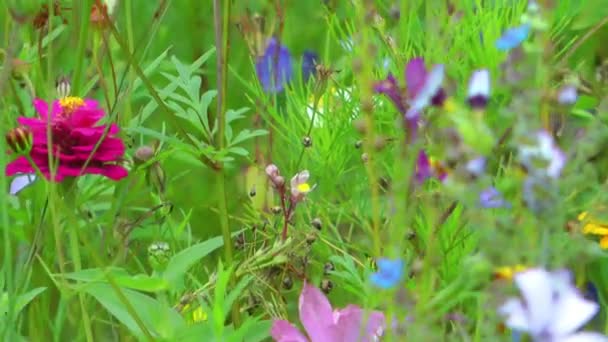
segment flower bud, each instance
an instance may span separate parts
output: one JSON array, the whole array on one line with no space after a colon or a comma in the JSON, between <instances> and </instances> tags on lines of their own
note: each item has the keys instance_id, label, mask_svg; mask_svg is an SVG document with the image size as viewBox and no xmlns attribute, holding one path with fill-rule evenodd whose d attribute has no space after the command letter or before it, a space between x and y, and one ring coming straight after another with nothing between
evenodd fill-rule
<instances>
[{"instance_id":1,"label":"flower bud","mask_svg":"<svg viewBox=\"0 0 608 342\"><path fill-rule=\"evenodd\" d=\"M280 176L276 176L278 177L274 178L273 184L278 188L284 187L285 181L284 177Z\"/></svg>"},{"instance_id":2,"label":"flower bud","mask_svg":"<svg viewBox=\"0 0 608 342\"><path fill-rule=\"evenodd\" d=\"M320 218L315 218L311 221L311 225L318 230L321 230L322 228L322 222Z\"/></svg>"},{"instance_id":3,"label":"flower bud","mask_svg":"<svg viewBox=\"0 0 608 342\"><path fill-rule=\"evenodd\" d=\"M329 294L333 288L334 286L332 281L328 279L323 279L321 282L321 286L320 287L321 289L325 294Z\"/></svg>"},{"instance_id":4,"label":"flower bud","mask_svg":"<svg viewBox=\"0 0 608 342\"><path fill-rule=\"evenodd\" d=\"M307 148L312 146L312 140L309 136L305 136L302 141L303 146Z\"/></svg>"},{"instance_id":5,"label":"flower bud","mask_svg":"<svg viewBox=\"0 0 608 342\"><path fill-rule=\"evenodd\" d=\"M10 147L12 151L18 154L27 154L31 150L33 142L33 136L31 131L28 127L24 126L20 126L9 131L6 135L6 144Z\"/></svg>"},{"instance_id":6,"label":"flower bud","mask_svg":"<svg viewBox=\"0 0 608 342\"><path fill-rule=\"evenodd\" d=\"M66 77L62 77L57 80L56 85L56 90L58 98L63 98L68 97L71 93L71 85L69 79Z\"/></svg>"},{"instance_id":7,"label":"flower bud","mask_svg":"<svg viewBox=\"0 0 608 342\"><path fill-rule=\"evenodd\" d=\"M167 263L170 257L171 249L168 243L163 241L155 242L151 244L148 248L148 260L150 264L153 269L158 270L162 269Z\"/></svg>"},{"instance_id":8,"label":"flower bud","mask_svg":"<svg viewBox=\"0 0 608 342\"><path fill-rule=\"evenodd\" d=\"M145 145L140 147L135 151L134 160L137 163L144 163L151 159L154 155L155 153L153 148Z\"/></svg>"}]
</instances>

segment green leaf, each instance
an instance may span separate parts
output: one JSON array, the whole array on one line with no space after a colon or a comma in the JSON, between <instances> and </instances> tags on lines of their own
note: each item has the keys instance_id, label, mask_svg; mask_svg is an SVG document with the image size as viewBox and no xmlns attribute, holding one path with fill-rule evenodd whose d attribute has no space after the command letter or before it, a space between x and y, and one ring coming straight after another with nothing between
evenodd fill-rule
<instances>
[{"instance_id":1,"label":"green leaf","mask_svg":"<svg viewBox=\"0 0 608 342\"><path fill-rule=\"evenodd\" d=\"M14 313L12 314L16 315L23 310L24 307L29 303L37 296L41 293L46 290L46 287L38 287L27 292L17 297L15 302ZM3 293L0 297L0 315L7 315L9 308L9 302L8 293Z\"/></svg>"},{"instance_id":2,"label":"green leaf","mask_svg":"<svg viewBox=\"0 0 608 342\"><path fill-rule=\"evenodd\" d=\"M169 306L141 293L127 289L121 289L121 291L134 309L146 328L150 331L154 338L161 339L169 339L187 326L184 319L174 310ZM136 322L135 318L129 313L125 304L109 284L99 283L92 283L83 290L93 297L119 321L123 324L136 336L141 340L145 337L144 333Z\"/></svg>"},{"instance_id":3,"label":"green leaf","mask_svg":"<svg viewBox=\"0 0 608 342\"><path fill-rule=\"evenodd\" d=\"M169 284L173 284L183 277L187 271L189 269L198 261L223 245L223 240L221 236L219 236L200 243L196 244L185 249L176 254L170 259L164 272L163 273L163 277Z\"/></svg>"},{"instance_id":4,"label":"green leaf","mask_svg":"<svg viewBox=\"0 0 608 342\"><path fill-rule=\"evenodd\" d=\"M156 292L163 291L168 289L168 282L164 279L144 274L131 275L125 270L121 268L111 268L105 271L99 268L92 268L70 273L63 275L66 279L76 280L84 282L107 282L106 279L105 272L109 273L117 284L122 287L149 292ZM60 274L56 276L62 276Z\"/></svg>"}]
</instances>

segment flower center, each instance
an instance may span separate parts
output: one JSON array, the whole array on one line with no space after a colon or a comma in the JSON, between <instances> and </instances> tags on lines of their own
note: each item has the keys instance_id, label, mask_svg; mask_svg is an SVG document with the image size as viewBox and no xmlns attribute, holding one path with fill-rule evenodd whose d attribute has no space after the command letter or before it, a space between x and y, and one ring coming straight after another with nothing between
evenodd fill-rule
<instances>
[{"instance_id":1,"label":"flower center","mask_svg":"<svg viewBox=\"0 0 608 342\"><path fill-rule=\"evenodd\" d=\"M62 115L67 116L71 114L77 109L83 106L84 105L84 101L82 98L78 97L71 96L68 96L64 97L59 100L61 107L63 111Z\"/></svg>"},{"instance_id":2,"label":"flower center","mask_svg":"<svg viewBox=\"0 0 608 342\"><path fill-rule=\"evenodd\" d=\"M302 183L297 185L297 190L302 193L307 193L311 191L311 188L309 184L307 183Z\"/></svg>"}]
</instances>

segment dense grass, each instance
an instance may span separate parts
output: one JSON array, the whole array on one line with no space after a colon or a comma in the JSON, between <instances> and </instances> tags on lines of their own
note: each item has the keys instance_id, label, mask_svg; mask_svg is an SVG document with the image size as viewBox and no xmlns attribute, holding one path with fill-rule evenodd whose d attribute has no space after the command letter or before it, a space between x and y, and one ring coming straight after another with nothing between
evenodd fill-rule
<instances>
[{"instance_id":1,"label":"dense grass","mask_svg":"<svg viewBox=\"0 0 608 342\"><path fill-rule=\"evenodd\" d=\"M282 318L299 325L298 298L306 281L324 290L335 309L351 304L383 312L387 321L383 341L500 341L513 339L497 309L518 290L509 279L497 279L497 271L503 266L572 270L576 286L599 303L600 311L586 328L607 334L608 262L596 235L608 235L605 192L608 136L606 109L606 7L602 0L539 1L538 13L531 13L525 0L387 1L279 1L7 0L0 3L0 36L2 48L0 132L10 137L0 141L0 170L18 157L11 135L19 117L35 117L34 98L52 102L69 83L71 96L97 100L105 112L103 138L113 135L109 123L116 123L127 150L121 161L129 175L116 181L92 173L52 183L39 174L37 180L16 195L7 194L14 177L0 177L0 224L2 228L0 303L2 341L107 341L153 340L172 341L269 341L272 321ZM406 63L421 56L428 67L444 64L446 103L423 109L424 122L415 140L404 126L404 116L388 98L373 89L391 73L404 88ZM265 92L254 67L272 35L290 51L294 76L281 92ZM533 178L533 167L548 168L522 159L522 149L531 144L541 128L549 132L568 159L557 177ZM288 186L295 173L308 169L312 190L291 211L264 170L275 163ZM482 68L492 75L488 106L474 111L467 102L469 78ZM404 260L404 275L388 289L379 289L371 278L381 257ZM495 42L509 29L521 25L523 15L533 30L520 46L505 52ZM417 157L422 148L448 176L416 182ZM480 193L493 185L508 204L486 209L480 205ZM318 53L315 75L306 80L300 71L306 51ZM575 104L559 103L557 94L568 85L576 86L579 95ZM485 156L486 168L475 175L467 170L467 162ZM111 8L108 18L99 9L102 2ZM62 144L62 137L53 133L52 142Z\"/></svg>"}]
</instances>

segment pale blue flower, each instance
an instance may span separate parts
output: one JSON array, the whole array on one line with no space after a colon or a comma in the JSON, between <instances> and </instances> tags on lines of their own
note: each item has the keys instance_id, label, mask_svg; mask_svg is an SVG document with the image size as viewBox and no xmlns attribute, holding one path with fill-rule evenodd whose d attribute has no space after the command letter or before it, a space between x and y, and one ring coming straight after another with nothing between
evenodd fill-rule
<instances>
[{"instance_id":1,"label":"pale blue flower","mask_svg":"<svg viewBox=\"0 0 608 342\"><path fill-rule=\"evenodd\" d=\"M523 24L523 25L508 29L503 34L495 43L496 48L503 51L507 51L512 49L518 46L524 42L528 37L530 33L530 24Z\"/></svg>"},{"instance_id":2,"label":"pale blue flower","mask_svg":"<svg viewBox=\"0 0 608 342\"><path fill-rule=\"evenodd\" d=\"M374 285L381 288L386 289L396 286L400 282L403 277L404 271L404 261L401 259L397 259L379 258L376 263L377 265L378 271L370 276L370 279Z\"/></svg>"}]
</instances>

